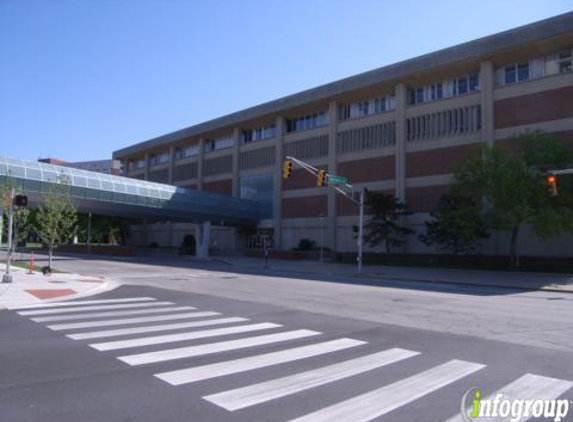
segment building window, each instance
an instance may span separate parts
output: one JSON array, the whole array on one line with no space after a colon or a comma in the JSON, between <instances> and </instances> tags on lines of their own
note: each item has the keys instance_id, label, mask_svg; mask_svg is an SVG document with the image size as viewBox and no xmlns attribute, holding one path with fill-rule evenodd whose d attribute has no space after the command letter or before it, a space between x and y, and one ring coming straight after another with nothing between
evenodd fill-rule
<instances>
[{"instance_id":1,"label":"building window","mask_svg":"<svg viewBox=\"0 0 573 422\"><path fill-rule=\"evenodd\" d=\"M572 60L572 56L571 51L565 51L567 52L560 53L558 57L559 69L559 73L571 72L573 69Z\"/></svg>"},{"instance_id":2,"label":"building window","mask_svg":"<svg viewBox=\"0 0 573 422\"><path fill-rule=\"evenodd\" d=\"M523 81L528 80L530 76L530 72L529 63L525 63L517 65L517 80L519 81Z\"/></svg>"},{"instance_id":3,"label":"building window","mask_svg":"<svg viewBox=\"0 0 573 422\"><path fill-rule=\"evenodd\" d=\"M340 120L346 120L350 119L351 115L351 105L341 105L339 109L339 116Z\"/></svg>"},{"instance_id":4,"label":"building window","mask_svg":"<svg viewBox=\"0 0 573 422\"><path fill-rule=\"evenodd\" d=\"M234 146L234 139L232 135L227 136L205 141L205 152L220 150L230 148Z\"/></svg>"},{"instance_id":5,"label":"building window","mask_svg":"<svg viewBox=\"0 0 573 422\"><path fill-rule=\"evenodd\" d=\"M140 169L145 168L145 159L141 159L131 162L130 163L130 169L134 170L135 169Z\"/></svg>"},{"instance_id":6,"label":"building window","mask_svg":"<svg viewBox=\"0 0 573 422\"><path fill-rule=\"evenodd\" d=\"M275 123L270 125L264 126L254 129L248 130L244 130L241 135L242 142L245 143L253 142L273 138L276 136L276 127Z\"/></svg>"},{"instance_id":7,"label":"building window","mask_svg":"<svg viewBox=\"0 0 573 422\"><path fill-rule=\"evenodd\" d=\"M190 146L176 149L175 154L175 158L178 159L183 159L191 157L196 156L199 154L199 144L195 144Z\"/></svg>"},{"instance_id":8,"label":"building window","mask_svg":"<svg viewBox=\"0 0 573 422\"><path fill-rule=\"evenodd\" d=\"M529 67L529 63L528 62L524 63L518 64L513 64L505 66L505 78L504 80L505 84L511 84L519 81L523 81L528 80L530 76Z\"/></svg>"},{"instance_id":9,"label":"building window","mask_svg":"<svg viewBox=\"0 0 573 422\"><path fill-rule=\"evenodd\" d=\"M164 152L164 153L153 155L150 158L150 164L153 165L157 165L166 163L170 161L170 157L169 152Z\"/></svg>"},{"instance_id":10,"label":"building window","mask_svg":"<svg viewBox=\"0 0 573 422\"><path fill-rule=\"evenodd\" d=\"M510 84L515 83L517 79L516 76L516 65L505 66L505 84Z\"/></svg>"},{"instance_id":11,"label":"building window","mask_svg":"<svg viewBox=\"0 0 573 422\"><path fill-rule=\"evenodd\" d=\"M471 92L475 92L479 90L479 74L476 73L474 74L469 75L469 91Z\"/></svg>"},{"instance_id":12,"label":"building window","mask_svg":"<svg viewBox=\"0 0 573 422\"><path fill-rule=\"evenodd\" d=\"M479 72L438 82L417 87L409 88L408 93L408 103L412 105L432 101L436 101L444 98L448 98L473 92L479 91Z\"/></svg>"},{"instance_id":13,"label":"building window","mask_svg":"<svg viewBox=\"0 0 573 422\"><path fill-rule=\"evenodd\" d=\"M443 84L441 83L435 83L437 84L432 84L430 89L431 93L431 100L434 101L441 99L443 96Z\"/></svg>"},{"instance_id":14,"label":"building window","mask_svg":"<svg viewBox=\"0 0 573 422\"><path fill-rule=\"evenodd\" d=\"M262 207L268 207L269 213L272 212L274 195L274 184L273 180L274 178L273 173L265 173L263 174L257 174L248 176L244 176L239 179L239 190L241 198L260 202Z\"/></svg>"},{"instance_id":15,"label":"building window","mask_svg":"<svg viewBox=\"0 0 573 422\"><path fill-rule=\"evenodd\" d=\"M323 126L328 125L328 116L325 110L321 112L311 114L287 120L287 132L291 132L311 129Z\"/></svg>"},{"instance_id":16,"label":"building window","mask_svg":"<svg viewBox=\"0 0 573 422\"><path fill-rule=\"evenodd\" d=\"M463 77L465 78L458 78L457 81L457 94L460 95L468 93L468 83L467 78Z\"/></svg>"}]
</instances>

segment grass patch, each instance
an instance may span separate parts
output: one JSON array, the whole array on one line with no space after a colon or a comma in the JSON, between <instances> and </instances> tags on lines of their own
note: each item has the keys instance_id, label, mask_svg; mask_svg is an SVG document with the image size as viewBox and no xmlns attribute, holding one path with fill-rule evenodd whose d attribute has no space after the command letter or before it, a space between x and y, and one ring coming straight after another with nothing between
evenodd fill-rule
<instances>
[{"instance_id":1,"label":"grass patch","mask_svg":"<svg viewBox=\"0 0 573 422\"><path fill-rule=\"evenodd\" d=\"M11 260L11 266L20 268L28 270L30 269L29 263L16 260ZM44 265L34 265L34 271L39 272L41 272L41 270ZM52 268L52 273L66 273L63 271L59 270ZM6 260L4 260L6 259L0 260L1 263L6 264Z\"/></svg>"}]
</instances>

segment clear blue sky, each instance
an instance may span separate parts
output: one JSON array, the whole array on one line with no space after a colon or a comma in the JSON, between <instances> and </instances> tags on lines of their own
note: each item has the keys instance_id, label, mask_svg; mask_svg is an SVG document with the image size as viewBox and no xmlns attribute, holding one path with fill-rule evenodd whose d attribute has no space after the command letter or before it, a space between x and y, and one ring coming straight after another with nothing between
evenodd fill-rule
<instances>
[{"instance_id":1,"label":"clear blue sky","mask_svg":"<svg viewBox=\"0 0 573 422\"><path fill-rule=\"evenodd\" d=\"M113 150L263 102L388 64L572 10L573 0L467 1L381 0L0 0L0 154L29 159L51 156L72 161L109 158Z\"/></svg>"}]
</instances>

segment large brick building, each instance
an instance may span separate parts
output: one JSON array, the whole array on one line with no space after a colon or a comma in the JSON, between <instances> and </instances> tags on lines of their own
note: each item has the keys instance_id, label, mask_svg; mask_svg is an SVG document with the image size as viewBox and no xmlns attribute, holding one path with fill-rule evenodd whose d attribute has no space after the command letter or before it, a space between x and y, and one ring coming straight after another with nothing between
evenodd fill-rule
<instances>
[{"instance_id":1,"label":"large brick building","mask_svg":"<svg viewBox=\"0 0 573 422\"><path fill-rule=\"evenodd\" d=\"M408 222L420 232L429 212L451 183L453 167L480 141L491 145L511 142L511 136L527 130L543 129L573 144L573 12L364 73L234 113L115 151L114 158L122 160L126 176L225 194L263 200L273 211L273 218L262 222L257 230L273 237L276 248L291 249L303 238L317 239L322 226L326 246L338 251L354 251L356 247L352 229L357 222L357 207L330 189L317 187L314 179L300 169L286 182L281 179L281 165L285 155L291 155L349 178L355 186L390 192L409 204L415 212ZM185 225L166 223L142 225L134 231L133 242L157 242L162 245L178 246L183 235L189 230ZM235 249L254 246L252 234L223 225L213 232L213 242L220 247ZM562 246L564 241L571 245L570 239L561 238L542 245L529 238L521 252L539 255L573 253ZM505 237L497 235L483 246L484 253L507 253ZM420 252L428 250L413 235L404 247L404 252Z\"/></svg>"}]
</instances>

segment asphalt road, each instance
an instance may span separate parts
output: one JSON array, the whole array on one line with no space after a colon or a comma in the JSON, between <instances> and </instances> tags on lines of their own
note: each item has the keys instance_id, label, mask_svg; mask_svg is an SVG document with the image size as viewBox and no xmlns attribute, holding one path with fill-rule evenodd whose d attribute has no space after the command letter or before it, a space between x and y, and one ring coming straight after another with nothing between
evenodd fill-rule
<instances>
[{"instance_id":1,"label":"asphalt road","mask_svg":"<svg viewBox=\"0 0 573 422\"><path fill-rule=\"evenodd\" d=\"M568 296L466 287L407 285L381 281L375 285L357 285L340 280L310 280L295 274L281 277L177 267L164 263L157 265L75 259L57 262L60 267L86 274L112 277L131 284L88 299L111 302L15 311L0 310L0 422L48 421L67 422L87 421L308 422L410 421L443 422L459 413L462 395L474 385L482 389L484 396L503 390L532 388L537 396L573 398L570 336L554 334L561 328L571 330L572 303ZM529 324L529 330L504 339L504 332ZM526 343L537 336L535 347ZM547 336L545 328L555 325Z\"/></svg>"},{"instance_id":2,"label":"asphalt road","mask_svg":"<svg viewBox=\"0 0 573 422\"><path fill-rule=\"evenodd\" d=\"M296 261L291 273L249 270L240 270L224 265L201 265L196 262L162 257L107 260L70 258L59 258L53 265L65 270L82 274L107 277L127 284L146 285L231 299L238 299L280 306L293 310L308 311L325 315L342 317L446 333L459 334L523 345L573 352L573 295L565 293L520 291L515 289L406 281L361 279L333 275L323 276L304 274L296 271Z\"/></svg>"}]
</instances>

